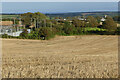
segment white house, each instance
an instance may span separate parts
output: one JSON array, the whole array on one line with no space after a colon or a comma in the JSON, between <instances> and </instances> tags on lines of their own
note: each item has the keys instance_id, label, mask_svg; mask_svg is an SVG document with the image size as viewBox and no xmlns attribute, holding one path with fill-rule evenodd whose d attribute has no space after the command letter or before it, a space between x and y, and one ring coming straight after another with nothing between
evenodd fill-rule
<instances>
[{"instance_id":1,"label":"white house","mask_svg":"<svg viewBox=\"0 0 120 80\"><path fill-rule=\"evenodd\" d=\"M102 22L106 20L107 19L103 18L101 20Z\"/></svg>"}]
</instances>

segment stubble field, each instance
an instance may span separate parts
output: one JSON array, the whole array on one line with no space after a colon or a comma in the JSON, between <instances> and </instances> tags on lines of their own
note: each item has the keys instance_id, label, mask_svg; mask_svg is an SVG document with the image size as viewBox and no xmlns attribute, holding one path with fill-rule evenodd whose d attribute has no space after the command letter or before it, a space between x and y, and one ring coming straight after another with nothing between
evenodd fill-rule
<instances>
[{"instance_id":1,"label":"stubble field","mask_svg":"<svg viewBox=\"0 0 120 80\"><path fill-rule=\"evenodd\" d=\"M2 59L2 77L5 78L117 78L118 76L118 36L103 36L97 35L91 36L93 35L89 35L85 36L60 36L53 39L47 41L35 40L12 39L3 39L2 42L2 52L3 50Z\"/></svg>"}]
</instances>

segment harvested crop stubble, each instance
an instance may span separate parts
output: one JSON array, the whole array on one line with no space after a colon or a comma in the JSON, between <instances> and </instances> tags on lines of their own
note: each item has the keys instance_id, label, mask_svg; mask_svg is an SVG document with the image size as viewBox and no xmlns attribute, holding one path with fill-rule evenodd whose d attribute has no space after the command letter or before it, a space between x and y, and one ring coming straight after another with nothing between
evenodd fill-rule
<instances>
[{"instance_id":1,"label":"harvested crop stubble","mask_svg":"<svg viewBox=\"0 0 120 80\"><path fill-rule=\"evenodd\" d=\"M5 78L31 78L116 78L118 75L118 36L105 36L107 35L102 36L94 35L95 36L89 35L85 36L57 36L56 38L46 41L48 40L43 41L39 40L25 40L19 39L21 40L13 39L3 39L3 62L2 66L3 72L2 77Z\"/></svg>"}]
</instances>

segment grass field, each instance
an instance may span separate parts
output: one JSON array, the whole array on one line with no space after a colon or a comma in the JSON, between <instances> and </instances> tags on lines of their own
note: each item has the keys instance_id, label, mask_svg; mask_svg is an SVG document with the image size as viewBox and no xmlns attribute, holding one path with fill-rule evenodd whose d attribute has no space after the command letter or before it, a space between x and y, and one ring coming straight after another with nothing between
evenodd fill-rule
<instances>
[{"instance_id":1,"label":"grass field","mask_svg":"<svg viewBox=\"0 0 120 80\"><path fill-rule=\"evenodd\" d=\"M47 41L33 40L12 39L4 39L2 40L3 46L2 51L3 49L3 62L2 66L3 71L2 74L3 78L51 78L116 78L118 75L118 36L105 36L107 35L102 36L98 35L99 36L93 35L94 36L88 35L84 36L58 36L55 38Z\"/></svg>"},{"instance_id":2,"label":"grass field","mask_svg":"<svg viewBox=\"0 0 120 80\"><path fill-rule=\"evenodd\" d=\"M6 19L11 18L11 19L15 18L19 18L19 15L0 15L0 17L3 17L1 18Z\"/></svg>"}]
</instances>

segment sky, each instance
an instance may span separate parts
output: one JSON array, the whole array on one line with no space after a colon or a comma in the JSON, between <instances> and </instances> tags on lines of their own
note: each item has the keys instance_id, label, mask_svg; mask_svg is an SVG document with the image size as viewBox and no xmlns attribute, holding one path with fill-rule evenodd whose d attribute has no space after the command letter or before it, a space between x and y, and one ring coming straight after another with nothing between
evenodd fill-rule
<instances>
[{"instance_id":1,"label":"sky","mask_svg":"<svg viewBox=\"0 0 120 80\"><path fill-rule=\"evenodd\" d=\"M104 11L117 11L118 9L118 3L116 2L3 2L2 5L2 12L5 13L19 13L34 12L49 13L60 13L75 12L89 12Z\"/></svg>"},{"instance_id":2,"label":"sky","mask_svg":"<svg viewBox=\"0 0 120 80\"><path fill-rule=\"evenodd\" d=\"M3 2L116 2L120 1L120 0L0 0Z\"/></svg>"}]
</instances>

